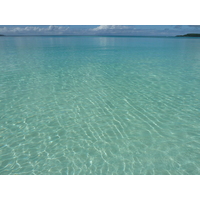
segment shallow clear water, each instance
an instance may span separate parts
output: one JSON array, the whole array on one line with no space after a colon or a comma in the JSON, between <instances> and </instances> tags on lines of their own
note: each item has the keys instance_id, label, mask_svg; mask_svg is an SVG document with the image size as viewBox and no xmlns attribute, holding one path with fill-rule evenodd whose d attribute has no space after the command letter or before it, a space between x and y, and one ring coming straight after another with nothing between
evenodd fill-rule
<instances>
[{"instance_id":1,"label":"shallow clear water","mask_svg":"<svg viewBox=\"0 0 200 200\"><path fill-rule=\"evenodd\" d=\"M0 174L119 174L200 174L200 38L168 38L122 37L0 37L0 149Z\"/></svg>"}]
</instances>

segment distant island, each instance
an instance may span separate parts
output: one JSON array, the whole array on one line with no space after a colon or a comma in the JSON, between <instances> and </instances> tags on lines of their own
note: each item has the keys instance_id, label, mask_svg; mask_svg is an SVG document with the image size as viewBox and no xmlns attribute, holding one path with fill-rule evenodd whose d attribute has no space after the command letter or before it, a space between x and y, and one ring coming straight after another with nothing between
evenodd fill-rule
<instances>
[{"instance_id":1,"label":"distant island","mask_svg":"<svg viewBox=\"0 0 200 200\"><path fill-rule=\"evenodd\" d=\"M178 35L175 37L200 37L200 34L196 33L187 33L189 34L182 35Z\"/></svg>"},{"instance_id":2,"label":"distant island","mask_svg":"<svg viewBox=\"0 0 200 200\"><path fill-rule=\"evenodd\" d=\"M5 36L1 34L0 34L0 36Z\"/></svg>"}]
</instances>

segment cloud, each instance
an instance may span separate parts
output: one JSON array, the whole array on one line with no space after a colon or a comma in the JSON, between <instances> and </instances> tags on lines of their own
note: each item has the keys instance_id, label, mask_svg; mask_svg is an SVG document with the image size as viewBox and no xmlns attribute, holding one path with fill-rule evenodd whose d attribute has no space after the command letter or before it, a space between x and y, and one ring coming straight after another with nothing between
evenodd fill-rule
<instances>
[{"instance_id":1,"label":"cloud","mask_svg":"<svg viewBox=\"0 0 200 200\"><path fill-rule=\"evenodd\" d=\"M138 30L134 28L136 26L129 25L131 26L121 25L101 25L97 27L89 30L91 31L90 33L94 35L130 35L137 34L137 32Z\"/></svg>"},{"instance_id":2,"label":"cloud","mask_svg":"<svg viewBox=\"0 0 200 200\"><path fill-rule=\"evenodd\" d=\"M55 26L51 25L48 27L48 30L53 31L51 30L55 30Z\"/></svg>"},{"instance_id":3,"label":"cloud","mask_svg":"<svg viewBox=\"0 0 200 200\"><path fill-rule=\"evenodd\" d=\"M67 34L69 31L69 27L65 26L57 26L51 25L49 26L24 26L12 26L0 27L0 32L1 34L10 35L52 35L50 34L54 35L54 34L58 35Z\"/></svg>"},{"instance_id":4,"label":"cloud","mask_svg":"<svg viewBox=\"0 0 200 200\"><path fill-rule=\"evenodd\" d=\"M105 35L128 36L173 36L178 35L185 34L191 31L192 32L199 32L200 30L200 25L186 25L158 26L148 26L126 25L111 25L87 26L66 26L68 25L63 26L57 25L43 26L37 25L39 26L20 26L14 25L16 26L0 26L0 34L9 35Z\"/></svg>"},{"instance_id":5,"label":"cloud","mask_svg":"<svg viewBox=\"0 0 200 200\"><path fill-rule=\"evenodd\" d=\"M189 25L189 27L196 28L200 28L200 25Z\"/></svg>"},{"instance_id":6,"label":"cloud","mask_svg":"<svg viewBox=\"0 0 200 200\"><path fill-rule=\"evenodd\" d=\"M175 25L174 28L177 29L181 29L182 27L182 25Z\"/></svg>"},{"instance_id":7,"label":"cloud","mask_svg":"<svg viewBox=\"0 0 200 200\"><path fill-rule=\"evenodd\" d=\"M165 26L157 28L157 27L152 28L151 26L147 26L141 27L143 26L129 25L101 25L97 27L92 29L91 28L91 33L95 35L113 35L136 36L154 36L158 35L160 36L173 35L173 25L172 28L172 32L170 28L165 28Z\"/></svg>"},{"instance_id":8,"label":"cloud","mask_svg":"<svg viewBox=\"0 0 200 200\"><path fill-rule=\"evenodd\" d=\"M94 31L105 30L109 30L118 29L116 30L121 29L128 29L128 27L127 26L119 25L101 25L97 27L92 29Z\"/></svg>"}]
</instances>

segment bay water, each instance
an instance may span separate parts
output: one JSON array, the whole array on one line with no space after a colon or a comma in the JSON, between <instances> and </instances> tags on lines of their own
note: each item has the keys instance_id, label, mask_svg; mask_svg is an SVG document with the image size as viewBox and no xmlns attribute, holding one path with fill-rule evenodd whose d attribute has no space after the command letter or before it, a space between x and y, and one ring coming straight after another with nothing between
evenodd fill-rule
<instances>
[{"instance_id":1,"label":"bay water","mask_svg":"<svg viewBox=\"0 0 200 200\"><path fill-rule=\"evenodd\" d=\"M169 175L185 175L200 174L200 38L152 37L118 37L96 36L25 36L23 37L0 37L0 174L52 175L56 174L67 175Z\"/></svg>"}]
</instances>

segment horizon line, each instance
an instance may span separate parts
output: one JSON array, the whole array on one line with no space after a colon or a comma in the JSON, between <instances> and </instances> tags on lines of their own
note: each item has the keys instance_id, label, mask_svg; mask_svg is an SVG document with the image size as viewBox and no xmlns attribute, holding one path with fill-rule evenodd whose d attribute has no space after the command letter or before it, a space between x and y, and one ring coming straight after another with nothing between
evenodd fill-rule
<instances>
[{"instance_id":1,"label":"horizon line","mask_svg":"<svg viewBox=\"0 0 200 200\"><path fill-rule=\"evenodd\" d=\"M16 37L23 36L21 37L26 36L24 37L31 36L92 36L96 37L95 36L107 37L111 36L109 37L176 37L176 35L172 36L168 36L154 35L89 35L91 34L86 35L76 34L78 35L74 34L64 35L57 34L59 35L52 34L54 35L50 34L44 34L38 35L40 34L26 35L6 35L0 34L0 36L7 36L5 37L9 36L7 37L12 36L18 36Z\"/></svg>"}]
</instances>

